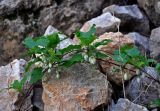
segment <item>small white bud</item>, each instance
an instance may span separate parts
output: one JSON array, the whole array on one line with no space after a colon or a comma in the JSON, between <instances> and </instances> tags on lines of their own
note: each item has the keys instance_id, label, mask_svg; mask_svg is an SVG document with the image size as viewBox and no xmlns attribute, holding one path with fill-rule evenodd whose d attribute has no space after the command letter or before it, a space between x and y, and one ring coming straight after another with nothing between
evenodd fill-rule
<instances>
[{"instance_id":1,"label":"small white bud","mask_svg":"<svg viewBox=\"0 0 160 111\"><path fill-rule=\"evenodd\" d=\"M59 71L56 71L56 78L59 79L60 77Z\"/></svg>"},{"instance_id":2,"label":"small white bud","mask_svg":"<svg viewBox=\"0 0 160 111\"><path fill-rule=\"evenodd\" d=\"M83 56L85 61L88 61L88 57L89 58L87 54L86 54Z\"/></svg>"},{"instance_id":3,"label":"small white bud","mask_svg":"<svg viewBox=\"0 0 160 111\"><path fill-rule=\"evenodd\" d=\"M124 80L128 80L128 74L126 72L124 75Z\"/></svg>"},{"instance_id":4,"label":"small white bud","mask_svg":"<svg viewBox=\"0 0 160 111\"><path fill-rule=\"evenodd\" d=\"M35 65L35 67L43 67L44 64L43 63L39 61L40 62L36 62Z\"/></svg>"},{"instance_id":5,"label":"small white bud","mask_svg":"<svg viewBox=\"0 0 160 111\"><path fill-rule=\"evenodd\" d=\"M89 57L89 61L91 64L95 64L96 63L96 59L93 57Z\"/></svg>"},{"instance_id":6,"label":"small white bud","mask_svg":"<svg viewBox=\"0 0 160 111\"><path fill-rule=\"evenodd\" d=\"M137 82L140 83L140 79L141 78L137 77Z\"/></svg>"},{"instance_id":7,"label":"small white bud","mask_svg":"<svg viewBox=\"0 0 160 111\"><path fill-rule=\"evenodd\" d=\"M49 73L51 73L51 69L49 67L48 72Z\"/></svg>"},{"instance_id":8,"label":"small white bud","mask_svg":"<svg viewBox=\"0 0 160 111\"><path fill-rule=\"evenodd\" d=\"M52 66L52 64L50 62L48 66L49 66L50 69Z\"/></svg>"},{"instance_id":9,"label":"small white bud","mask_svg":"<svg viewBox=\"0 0 160 111\"><path fill-rule=\"evenodd\" d=\"M42 49L42 48L46 48L44 47L39 45L38 47Z\"/></svg>"}]
</instances>

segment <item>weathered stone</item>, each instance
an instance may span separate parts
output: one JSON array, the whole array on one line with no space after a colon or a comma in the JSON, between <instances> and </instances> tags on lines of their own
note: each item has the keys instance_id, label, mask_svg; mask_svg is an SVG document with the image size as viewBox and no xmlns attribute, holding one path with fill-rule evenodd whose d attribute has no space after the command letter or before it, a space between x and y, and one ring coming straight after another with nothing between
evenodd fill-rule
<instances>
[{"instance_id":1,"label":"weathered stone","mask_svg":"<svg viewBox=\"0 0 160 111\"><path fill-rule=\"evenodd\" d=\"M75 30L76 30L82 26L82 22L83 24L86 20L90 19L95 16L99 14L101 9L103 8L102 6L105 1L106 0L99 0L101 1L93 0L82 1L76 0L61 0L58 5L53 4L53 5L40 11L39 22L39 28L41 32L44 32L48 25L52 25L57 27L56 28L64 32L66 33L64 34L72 35Z\"/></svg>"},{"instance_id":2,"label":"weathered stone","mask_svg":"<svg viewBox=\"0 0 160 111\"><path fill-rule=\"evenodd\" d=\"M111 31L116 31L118 26L120 25L121 20L111 15L111 13L105 13L101 15L86 22L81 29L81 31L85 31L84 32L88 31L90 27L94 24L96 25L96 32L99 36L100 35L106 32Z\"/></svg>"},{"instance_id":3,"label":"weathered stone","mask_svg":"<svg viewBox=\"0 0 160 111\"><path fill-rule=\"evenodd\" d=\"M160 44L160 36L159 38L160 34L160 26L159 28L153 29L150 37L150 45L149 43L150 47L151 55L152 57L158 59L156 60L160 61L160 46L159 48Z\"/></svg>"},{"instance_id":4,"label":"weathered stone","mask_svg":"<svg viewBox=\"0 0 160 111\"><path fill-rule=\"evenodd\" d=\"M143 8L143 9L146 13L151 21L152 22L153 22L155 26L160 26L160 10L159 12L160 8L160 0L137 0L140 7Z\"/></svg>"},{"instance_id":5,"label":"weathered stone","mask_svg":"<svg viewBox=\"0 0 160 111\"><path fill-rule=\"evenodd\" d=\"M51 5L52 1L53 0L44 0L46 1L42 0L1 0L0 3L0 15L1 17L4 16L12 14L15 14L16 12L17 11L27 9L31 9L31 8L35 10L36 10L42 7L46 6Z\"/></svg>"},{"instance_id":6,"label":"weathered stone","mask_svg":"<svg viewBox=\"0 0 160 111\"><path fill-rule=\"evenodd\" d=\"M2 92L0 94L0 111L12 111L16 109L16 106L15 105L19 98L19 93L16 91L12 89L8 90L4 88L8 88L14 80L20 80L22 75L24 71L24 69L25 61L21 59L19 60L15 60L9 64L5 66L0 67L0 89ZM28 101L28 106L24 107L27 108L28 108L28 111L30 111L32 110L29 110L29 108L31 109L32 108L31 105L31 97L30 100L26 100ZM22 108L24 108L23 106L27 103L23 102L25 103L22 106Z\"/></svg>"},{"instance_id":7,"label":"weathered stone","mask_svg":"<svg viewBox=\"0 0 160 111\"><path fill-rule=\"evenodd\" d=\"M148 107L155 107L150 103L158 98L160 98L160 84L156 81L160 81L160 76L156 71L154 68L150 67L146 67L145 66L144 71L147 73L152 77L144 76L147 75L143 72L141 72L142 76L141 77L137 77L133 78L131 82L128 85L126 89L126 93L128 98L135 103L141 105Z\"/></svg>"},{"instance_id":8,"label":"weathered stone","mask_svg":"<svg viewBox=\"0 0 160 111\"><path fill-rule=\"evenodd\" d=\"M122 82L124 78L124 74L127 74L127 79L123 81L127 81L128 80L135 75L134 68L129 65L125 68L127 68L123 73L119 70L120 68L119 69L119 64L114 61L111 59L107 60L105 61L101 61L100 63L102 67L104 72L106 73L109 80L110 81L111 81L117 84L118 85L122 85ZM113 42L110 43L104 46L102 46L98 47L98 50L100 50L108 54L113 54L114 51L118 49L119 49L119 47L124 45L125 44L132 45L134 44L134 40L130 38L129 38L121 33L119 32L115 33L111 32L110 33L106 33L100 36L95 42L97 41L101 41L105 39L109 39L113 41ZM118 71L113 71L114 69L118 69Z\"/></svg>"},{"instance_id":9,"label":"weathered stone","mask_svg":"<svg viewBox=\"0 0 160 111\"><path fill-rule=\"evenodd\" d=\"M140 34L136 32L133 32L126 35L127 36L130 38L133 39L135 44L141 52L142 54L147 55L145 54L149 55L150 52L149 49L150 51L149 46L149 38Z\"/></svg>"},{"instance_id":10,"label":"weathered stone","mask_svg":"<svg viewBox=\"0 0 160 111\"><path fill-rule=\"evenodd\" d=\"M120 6L116 5L112 5L108 7L106 7L103 11L103 13L109 12L113 14L114 16L119 18L120 20L121 18L120 30L125 31L125 30L128 31L135 31L140 32L146 34L148 34L150 32L149 21L145 15L141 12L137 5Z\"/></svg>"},{"instance_id":11,"label":"weathered stone","mask_svg":"<svg viewBox=\"0 0 160 111\"><path fill-rule=\"evenodd\" d=\"M71 39L70 38L67 38L67 36L63 34L59 34L59 38L64 41L61 41L60 44L58 44L57 49L62 49L68 47L69 45L74 45L75 44L74 41ZM50 24L46 30L44 35L46 36L46 35L50 35L54 33L59 32L56 28L52 27ZM65 39L66 38L66 39ZM64 40L63 39L64 39Z\"/></svg>"},{"instance_id":12,"label":"weathered stone","mask_svg":"<svg viewBox=\"0 0 160 111\"><path fill-rule=\"evenodd\" d=\"M148 111L147 108L144 107L137 104L135 104L127 99L120 98L117 103L118 104L113 104L110 106L109 106L108 110L105 111Z\"/></svg>"},{"instance_id":13,"label":"weathered stone","mask_svg":"<svg viewBox=\"0 0 160 111\"><path fill-rule=\"evenodd\" d=\"M43 88L37 88L35 87L33 92L34 92L32 99L33 106L39 109L39 111L43 111L44 109L44 104L42 98Z\"/></svg>"},{"instance_id":14,"label":"weathered stone","mask_svg":"<svg viewBox=\"0 0 160 111\"><path fill-rule=\"evenodd\" d=\"M42 96L45 105L44 108L45 111L90 111L94 109L94 108L103 104L107 105L111 98L111 93L112 91L108 82L107 77L94 68L92 65L83 63L79 63L81 64L76 64L71 67L67 69L62 70L60 74L60 79L56 79L56 73L54 69L52 73L52 74L48 81L43 81L43 90L44 88L43 94L43 98Z\"/></svg>"},{"instance_id":15,"label":"weathered stone","mask_svg":"<svg viewBox=\"0 0 160 111\"><path fill-rule=\"evenodd\" d=\"M13 60L15 58L19 58L21 54L22 53L19 53L24 51L24 47L22 46L22 42L21 42L22 40L28 32L28 36L32 36L34 31L35 31L32 26L31 24L25 25L22 20L21 18L18 18L15 20L10 21L9 19L5 19L5 20L0 22L0 46L1 46L0 50L1 56L0 54L0 59L1 63L0 64L6 64Z\"/></svg>"}]
</instances>

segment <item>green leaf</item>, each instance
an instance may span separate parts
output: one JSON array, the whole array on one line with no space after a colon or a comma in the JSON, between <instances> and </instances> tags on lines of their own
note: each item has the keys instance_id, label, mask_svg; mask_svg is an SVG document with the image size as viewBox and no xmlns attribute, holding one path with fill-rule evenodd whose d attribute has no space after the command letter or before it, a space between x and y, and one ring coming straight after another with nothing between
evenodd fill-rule
<instances>
[{"instance_id":1,"label":"green leaf","mask_svg":"<svg viewBox=\"0 0 160 111\"><path fill-rule=\"evenodd\" d=\"M112 40L106 39L100 42L97 42L93 44L94 47L98 47L102 45L106 45L111 42L112 42Z\"/></svg>"},{"instance_id":2,"label":"green leaf","mask_svg":"<svg viewBox=\"0 0 160 111\"><path fill-rule=\"evenodd\" d=\"M106 54L101 52L96 52L96 58L104 59L108 57L110 57Z\"/></svg>"},{"instance_id":3,"label":"green leaf","mask_svg":"<svg viewBox=\"0 0 160 111\"><path fill-rule=\"evenodd\" d=\"M38 58L34 58L36 59L33 59L26 64L25 68L25 72L28 72L31 66L35 63L41 60Z\"/></svg>"},{"instance_id":4,"label":"green leaf","mask_svg":"<svg viewBox=\"0 0 160 111\"><path fill-rule=\"evenodd\" d=\"M36 44L33 40L32 38L28 37L24 40L23 44L24 43L27 48L31 48L36 46Z\"/></svg>"},{"instance_id":5,"label":"green leaf","mask_svg":"<svg viewBox=\"0 0 160 111\"><path fill-rule=\"evenodd\" d=\"M117 55L118 51L115 51L116 54L114 56L113 54L113 59L117 62L122 63L120 64L125 64L129 61L129 57L126 57L128 56L122 53L123 54L118 54Z\"/></svg>"},{"instance_id":6,"label":"green leaf","mask_svg":"<svg viewBox=\"0 0 160 111\"><path fill-rule=\"evenodd\" d=\"M125 50L126 54L132 57L135 57L140 55L140 51L136 48L130 48L132 49L127 49Z\"/></svg>"},{"instance_id":7,"label":"green leaf","mask_svg":"<svg viewBox=\"0 0 160 111\"><path fill-rule=\"evenodd\" d=\"M51 48L55 48L60 41L59 35L58 34L60 33L54 33L52 34L47 36L48 41L49 39L48 47Z\"/></svg>"},{"instance_id":8,"label":"green leaf","mask_svg":"<svg viewBox=\"0 0 160 111\"><path fill-rule=\"evenodd\" d=\"M156 69L158 72L159 74L160 72L160 63L157 63L156 65Z\"/></svg>"},{"instance_id":9,"label":"green leaf","mask_svg":"<svg viewBox=\"0 0 160 111\"><path fill-rule=\"evenodd\" d=\"M43 75L42 69L43 70L42 68L34 68L32 72L31 73L30 84L33 84L37 82L42 79Z\"/></svg>"},{"instance_id":10,"label":"green leaf","mask_svg":"<svg viewBox=\"0 0 160 111\"><path fill-rule=\"evenodd\" d=\"M96 31L95 25L93 25L88 32L84 32L78 31L74 34L80 39L81 43L82 44L87 46L93 42L96 38L96 36L94 34Z\"/></svg>"},{"instance_id":11,"label":"green leaf","mask_svg":"<svg viewBox=\"0 0 160 111\"><path fill-rule=\"evenodd\" d=\"M24 84L25 84L28 78L28 77L27 73L22 79L23 80L17 81L19 80L15 80L11 85L11 89L12 88L18 91L18 92L22 92Z\"/></svg>"},{"instance_id":12,"label":"green leaf","mask_svg":"<svg viewBox=\"0 0 160 111\"><path fill-rule=\"evenodd\" d=\"M23 43L25 44L27 48L32 48L38 46L46 47L48 45L49 41L48 39L43 36L35 39L29 38L29 37L25 39Z\"/></svg>"},{"instance_id":13,"label":"green leaf","mask_svg":"<svg viewBox=\"0 0 160 111\"><path fill-rule=\"evenodd\" d=\"M83 62L84 60L83 56L81 54L77 54L73 56L68 60L64 61L65 62L62 64L60 65L67 68L78 62Z\"/></svg>"},{"instance_id":14,"label":"green leaf","mask_svg":"<svg viewBox=\"0 0 160 111\"><path fill-rule=\"evenodd\" d=\"M40 46L45 47L48 45L49 41L47 38L43 37L39 38L36 42L35 40L36 43L36 46Z\"/></svg>"},{"instance_id":15,"label":"green leaf","mask_svg":"<svg viewBox=\"0 0 160 111\"><path fill-rule=\"evenodd\" d=\"M160 106L160 99L156 99L158 100L155 100L151 103L154 105Z\"/></svg>"},{"instance_id":16,"label":"green leaf","mask_svg":"<svg viewBox=\"0 0 160 111\"><path fill-rule=\"evenodd\" d=\"M63 55L66 53L68 53L74 50L82 49L81 48L81 46L79 45L69 45L69 46L63 49L59 50L59 52Z\"/></svg>"}]
</instances>

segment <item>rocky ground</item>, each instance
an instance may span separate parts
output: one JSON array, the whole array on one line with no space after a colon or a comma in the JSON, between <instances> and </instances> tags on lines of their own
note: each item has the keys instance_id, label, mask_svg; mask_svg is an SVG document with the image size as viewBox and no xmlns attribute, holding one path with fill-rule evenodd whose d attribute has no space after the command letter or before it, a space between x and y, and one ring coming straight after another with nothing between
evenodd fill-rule
<instances>
[{"instance_id":1,"label":"rocky ground","mask_svg":"<svg viewBox=\"0 0 160 111\"><path fill-rule=\"evenodd\" d=\"M58 30L71 37L71 39L65 41L70 44L78 42L73 33L78 29L82 31L87 31L92 24L96 25L97 32L96 33L100 40L107 39L113 40L112 45L101 47L101 50L113 53L113 50L124 44L131 44L135 45L140 49L141 53L160 61L160 0L0 0L0 62L0 89L6 88L13 80L20 79L24 70L24 66L26 62L21 54L25 51L22 42L27 36L33 37L37 37L44 34L45 35L50 34ZM151 101L160 98L160 83L159 85L160 78L159 74L151 67L145 67L144 70L148 72L154 79L144 76L138 83L137 78L136 71L133 67L127 66L131 71L129 76L125 81L125 95L124 97L123 82L123 76L121 73L111 72L113 65L112 65L104 61L99 63L101 67L101 70L85 63L77 64L62 72L63 76L59 81L53 77L52 77L47 81L37 84L29 94L25 97L12 90L0 92L0 111L80 111L159 111L158 107L150 105ZM28 91L28 85L24 88ZM67 44L61 43L64 47ZM54 76L56 72L52 72Z\"/></svg>"}]
</instances>

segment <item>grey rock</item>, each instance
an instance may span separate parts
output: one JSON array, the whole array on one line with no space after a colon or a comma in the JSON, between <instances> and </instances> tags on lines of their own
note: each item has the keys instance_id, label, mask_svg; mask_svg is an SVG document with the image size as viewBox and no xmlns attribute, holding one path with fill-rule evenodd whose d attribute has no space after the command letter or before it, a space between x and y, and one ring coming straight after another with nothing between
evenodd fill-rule
<instances>
[{"instance_id":1,"label":"grey rock","mask_svg":"<svg viewBox=\"0 0 160 111\"><path fill-rule=\"evenodd\" d=\"M105 1L106 0L98 0L100 1L94 0L81 1L79 0L62 0L62 1L59 5L55 5L53 4L52 6L45 8L44 9L40 11L40 15L38 21L39 25L39 29L42 33L49 25L55 26L58 29L64 32L66 33L64 34L72 35L75 30L76 30L82 26L82 22L83 23L87 20L91 19L94 16L98 15L98 14L102 8L102 6Z\"/></svg>"},{"instance_id":2,"label":"grey rock","mask_svg":"<svg viewBox=\"0 0 160 111\"><path fill-rule=\"evenodd\" d=\"M106 13L105 13L88 21L85 23L81 29L81 30L86 32L94 23L96 26L96 34L100 35L104 33L109 31L110 32L115 31L117 30L119 25L120 25L121 21L120 19L115 17L111 15L112 14L108 12Z\"/></svg>"},{"instance_id":3,"label":"grey rock","mask_svg":"<svg viewBox=\"0 0 160 111\"><path fill-rule=\"evenodd\" d=\"M147 108L144 107L137 104L132 103L132 102L127 99L120 98L117 103L118 104L113 104L110 106L108 107L111 107L107 110L105 111L148 111Z\"/></svg>"},{"instance_id":4,"label":"grey rock","mask_svg":"<svg viewBox=\"0 0 160 111\"><path fill-rule=\"evenodd\" d=\"M149 55L150 52L149 49L150 51L149 46L149 38L140 34L136 32L132 32L128 34L127 35L127 36L134 40L135 44L139 49L142 53L142 54L147 55L145 54Z\"/></svg>"},{"instance_id":5,"label":"grey rock","mask_svg":"<svg viewBox=\"0 0 160 111\"><path fill-rule=\"evenodd\" d=\"M60 40L63 40L63 41L60 42L60 44L58 44L57 49L62 49L68 47L69 45L74 45L75 43L73 42L73 40L69 38L67 38L67 36L63 34L58 34L60 39ZM46 35L50 35L57 32L60 32L58 31L59 30L50 25L48 27L46 30L44 35L46 36ZM63 39L64 39L64 40Z\"/></svg>"},{"instance_id":6,"label":"grey rock","mask_svg":"<svg viewBox=\"0 0 160 111\"><path fill-rule=\"evenodd\" d=\"M103 13L109 12L113 14L114 16L119 18L120 20L121 18L121 22L120 29L122 29L122 30L127 27L128 28L124 30L131 31L135 31L140 32L146 34L148 34L150 32L149 25L149 21L145 15L141 12L137 5L120 6L116 5L112 5L108 7L106 7L103 11Z\"/></svg>"},{"instance_id":7,"label":"grey rock","mask_svg":"<svg viewBox=\"0 0 160 111\"><path fill-rule=\"evenodd\" d=\"M53 68L52 74L47 81L43 81L43 89L44 89L42 97L45 105L44 107L44 111L57 111L61 110L66 111L88 111L93 110L98 106L103 104L107 105L111 99L111 94L112 90L110 86L106 76L101 73L97 70L91 65L87 63L77 63L71 67L63 70L60 73L60 79L56 79L56 73L54 69Z\"/></svg>"},{"instance_id":8,"label":"grey rock","mask_svg":"<svg viewBox=\"0 0 160 111\"><path fill-rule=\"evenodd\" d=\"M154 106L150 104L150 103L158 98L160 98L160 92L159 87L160 89L160 84L156 81L160 81L160 77L156 70L154 68L150 67L145 67L143 70L148 73L151 77L149 77L143 72L141 72L142 76L141 77L137 77L133 78L129 84L128 85L126 89L126 93L128 98L135 103L141 105L148 107L154 107ZM152 79L153 78L155 79Z\"/></svg>"},{"instance_id":9,"label":"grey rock","mask_svg":"<svg viewBox=\"0 0 160 111\"><path fill-rule=\"evenodd\" d=\"M0 51L1 55L0 56L1 65L4 64L6 64L10 62L15 58L19 58L21 54L20 53L20 52L24 52L24 48L22 44L22 42L23 38L27 36L27 35L32 37L34 35L33 32L35 32L34 27L33 28L32 24L27 24L27 26L19 16L17 19L13 20L5 19L2 21L0 21L0 47L1 45Z\"/></svg>"},{"instance_id":10,"label":"grey rock","mask_svg":"<svg viewBox=\"0 0 160 111\"><path fill-rule=\"evenodd\" d=\"M37 107L40 111L43 111L44 109L44 104L42 98L43 89L41 88L34 88L34 93L32 99L33 106Z\"/></svg>"},{"instance_id":11,"label":"grey rock","mask_svg":"<svg viewBox=\"0 0 160 111\"><path fill-rule=\"evenodd\" d=\"M16 107L17 100L18 102L20 98L19 97L19 92L16 91L12 89L8 90L4 88L7 88L12 84L14 80L21 80L23 72L24 72L24 66L26 62L26 61L22 59L18 60L17 59L15 60L9 64L5 66L1 66L0 69L0 91L1 89L0 98L0 111L11 111L16 110L17 106ZM32 107L31 102L31 98L28 98L24 103L22 106L22 109L21 111L23 110L24 111L23 107L28 109L28 111L32 111L30 110Z\"/></svg>"},{"instance_id":12,"label":"grey rock","mask_svg":"<svg viewBox=\"0 0 160 111\"><path fill-rule=\"evenodd\" d=\"M137 0L139 5L146 13L151 21L152 22L153 22L155 26L160 26L160 0Z\"/></svg>"},{"instance_id":13,"label":"grey rock","mask_svg":"<svg viewBox=\"0 0 160 111\"><path fill-rule=\"evenodd\" d=\"M160 32L160 27L157 28L152 30L150 38L150 44L149 42L151 54L152 57L158 59L156 60L160 60L160 46L159 48L160 44L160 36L159 38Z\"/></svg>"},{"instance_id":14,"label":"grey rock","mask_svg":"<svg viewBox=\"0 0 160 111\"><path fill-rule=\"evenodd\" d=\"M4 0L0 1L0 15L1 17L4 16L12 14L15 14L16 12L17 11L30 9L33 8L31 9L36 10L42 7L46 6L51 5L52 1L53 0Z\"/></svg>"}]
</instances>

